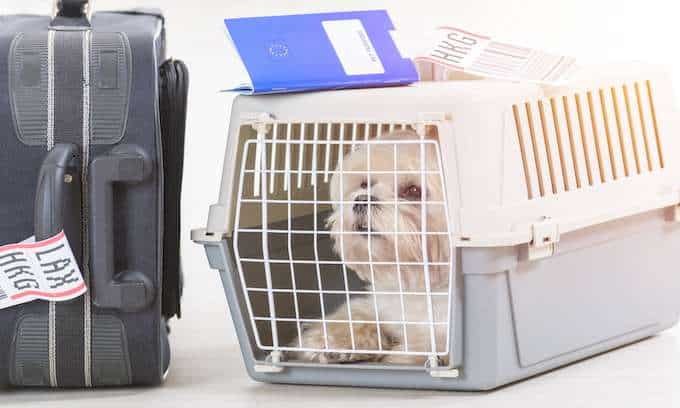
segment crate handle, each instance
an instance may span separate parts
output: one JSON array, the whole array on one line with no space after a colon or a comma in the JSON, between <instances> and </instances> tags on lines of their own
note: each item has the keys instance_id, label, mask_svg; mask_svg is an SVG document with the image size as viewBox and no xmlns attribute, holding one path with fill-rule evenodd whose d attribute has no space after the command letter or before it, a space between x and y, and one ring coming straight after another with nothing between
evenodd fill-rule
<instances>
[{"instance_id":1,"label":"crate handle","mask_svg":"<svg viewBox=\"0 0 680 408\"><path fill-rule=\"evenodd\" d=\"M113 149L109 154L95 158L90 165L89 180L89 212L90 268L92 276L93 303L99 307L127 311L137 311L146 308L153 302L155 295L154 285L149 278L139 271L115 271L114 230L114 184L120 185L141 183L151 176L151 160L143 150L135 146L122 145Z\"/></svg>"}]
</instances>

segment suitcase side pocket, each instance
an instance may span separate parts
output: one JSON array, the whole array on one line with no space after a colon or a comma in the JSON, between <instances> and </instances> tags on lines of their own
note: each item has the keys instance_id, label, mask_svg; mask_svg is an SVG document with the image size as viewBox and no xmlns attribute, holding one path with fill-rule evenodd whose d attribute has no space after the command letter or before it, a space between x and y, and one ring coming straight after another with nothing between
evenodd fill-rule
<instances>
[{"instance_id":1,"label":"suitcase side pocket","mask_svg":"<svg viewBox=\"0 0 680 408\"><path fill-rule=\"evenodd\" d=\"M185 142L185 133L189 77L186 65L181 61L170 59L160 66L160 99L159 103L163 151L164 183L164 220L163 287L162 310L163 316L168 319L175 316L181 317L180 303L183 283L180 254L181 222L180 224L181 199Z\"/></svg>"}]
</instances>

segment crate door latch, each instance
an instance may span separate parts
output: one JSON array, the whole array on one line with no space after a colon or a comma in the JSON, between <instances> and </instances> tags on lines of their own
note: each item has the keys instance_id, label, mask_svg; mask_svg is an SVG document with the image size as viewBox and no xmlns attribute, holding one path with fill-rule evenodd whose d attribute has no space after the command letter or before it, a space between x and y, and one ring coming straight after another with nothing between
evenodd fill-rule
<instances>
[{"instance_id":1,"label":"crate door latch","mask_svg":"<svg viewBox=\"0 0 680 408\"><path fill-rule=\"evenodd\" d=\"M559 240L559 231L557 223L551 217L544 217L542 220L532 225L532 239L528 246L528 251L527 255L528 260L536 260L552 256L556 250L556 245Z\"/></svg>"}]
</instances>

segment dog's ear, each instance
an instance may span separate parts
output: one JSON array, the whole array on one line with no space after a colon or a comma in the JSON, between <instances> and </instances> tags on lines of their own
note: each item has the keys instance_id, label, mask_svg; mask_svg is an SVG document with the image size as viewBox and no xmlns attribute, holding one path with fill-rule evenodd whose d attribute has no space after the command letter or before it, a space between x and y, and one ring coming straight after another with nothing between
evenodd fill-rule
<instances>
[{"instance_id":1,"label":"dog's ear","mask_svg":"<svg viewBox=\"0 0 680 408\"><path fill-rule=\"evenodd\" d=\"M438 140L439 138L438 129L436 126L432 125L426 125L425 128L425 138L428 140Z\"/></svg>"},{"instance_id":2,"label":"dog's ear","mask_svg":"<svg viewBox=\"0 0 680 408\"><path fill-rule=\"evenodd\" d=\"M450 255L449 240L448 236L430 235L427 240L428 242L428 252L429 262L437 262L435 263L447 262L451 259ZM440 288L448 286L449 282L450 268L446 265L431 265L429 271L431 287L434 288Z\"/></svg>"},{"instance_id":3,"label":"dog's ear","mask_svg":"<svg viewBox=\"0 0 680 408\"><path fill-rule=\"evenodd\" d=\"M450 250L448 236L429 235L427 239L427 254L428 272L430 279L430 287L433 289L444 288L448 286L449 282L450 268L446 265L437 265L440 263L448 262ZM400 246L401 250L400 255L402 261L421 262L425 260L423 255L420 237L415 233L411 239L400 239ZM410 266L406 265L401 268L402 283L404 288L417 288L424 289L423 266Z\"/></svg>"}]
</instances>

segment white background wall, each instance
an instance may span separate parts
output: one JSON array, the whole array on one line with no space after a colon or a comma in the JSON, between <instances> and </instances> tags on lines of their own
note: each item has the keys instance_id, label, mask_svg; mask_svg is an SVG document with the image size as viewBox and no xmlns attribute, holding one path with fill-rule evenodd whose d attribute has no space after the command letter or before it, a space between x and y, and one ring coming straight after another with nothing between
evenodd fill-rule
<instances>
[{"instance_id":1,"label":"white background wall","mask_svg":"<svg viewBox=\"0 0 680 408\"><path fill-rule=\"evenodd\" d=\"M286 14L312 12L385 8L389 10L397 27L412 30L425 30L438 25L451 25L494 36L502 40L575 56L582 64L618 60L638 60L666 64L676 78L676 94L680 95L680 51L676 41L680 38L680 26L677 2L673 0L476 0L416 1L340 0L330 1L272 0L96 0L97 9L121 9L133 7L162 7L166 12L170 55L185 60L191 70L191 86L183 212L183 252L186 281L184 319L173 326L175 347L181 347L184 356L190 355L198 365L208 352L217 357L224 349L206 345L206 339L211 339L210 344L234 345L235 340L217 274L209 269L201 248L191 243L188 238L190 229L203 226L206 220L208 207L217 199L226 135L230 97L217 91L235 74L234 55L225 48L222 19L229 17ZM44 12L48 6L46 0L0 0L0 12L37 11ZM239 366L224 368L228 370L242 370ZM673 342L663 344L676 350Z\"/></svg>"}]
</instances>

